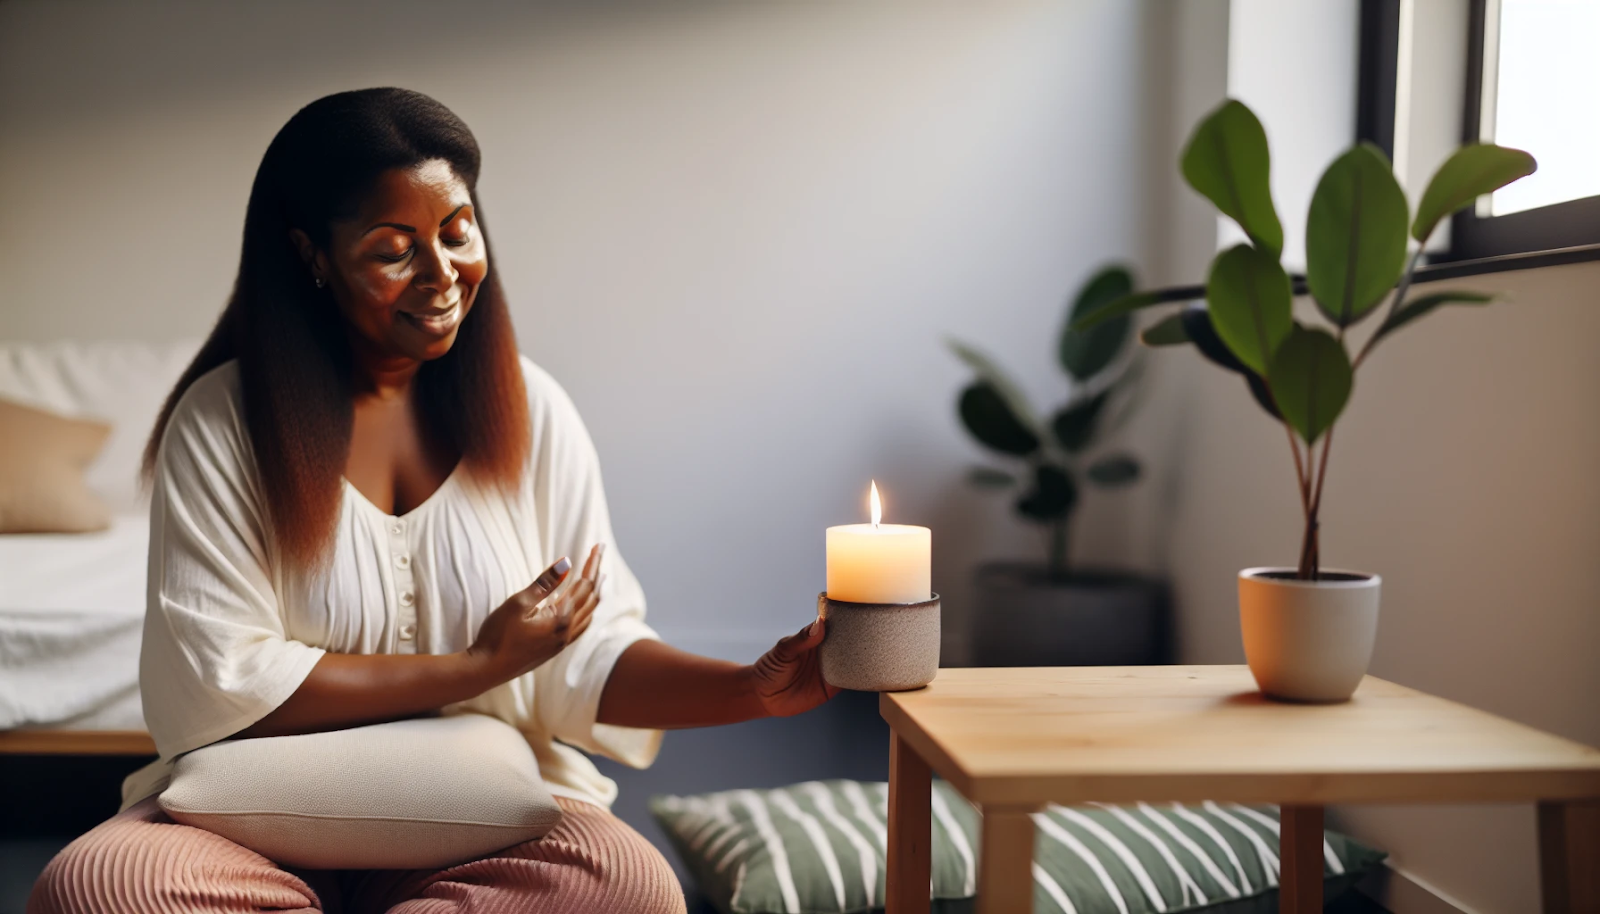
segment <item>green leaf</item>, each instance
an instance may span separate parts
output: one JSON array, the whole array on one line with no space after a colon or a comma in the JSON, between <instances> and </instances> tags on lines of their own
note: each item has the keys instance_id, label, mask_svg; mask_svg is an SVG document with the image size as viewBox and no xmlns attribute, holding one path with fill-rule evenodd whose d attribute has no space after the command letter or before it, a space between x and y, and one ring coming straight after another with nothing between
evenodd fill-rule
<instances>
[{"instance_id":1,"label":"green leaf","mask_svg":"<svg viewBox=\"0 0 1600 914\"><path fill-rule=\"evenodd\" d=\"M1070 326L1072 330L1085 331L1102 323L1138 310L1174 300L1166 292L1155 291L1129 294L1086 310L1083 314L1075 314Z\"/></svg>"},{"instance_id":2,"label":"green leaf","mask_svg":"<svg viewBox=\"0 0 1600 914\"><path fill-rule=\"evenodd\" d=\"M1240 362L1218 335L1208 310L1203 303L1195 303L1185 308L1181 313L1185 333L1204 357L1226 370L1251 375L1250 370Z\"/></svg>"},{"instance_id":3,"label":"green leaf","mask_svg":"<svg viewBox=\"0 0 1600 914\"><path fill-rule=\"evenodd\" d=\"M1537 167L1535 159L1526 151L1490 144L1470 144L1459 149L1446 160L1435 173L1422 196L1411 231L1412 237L1420 242L1424 242L1441 220L1472 203L1477 197L1491 192L1535 171Z\"/></svg>"},{"instance_id":4,"label":"green leaf","mask_svg":"<svg viewBox=\"0 0 1600 914\"><path fill-rule=\"evenodd\" d=\"M1241 374L1247 382L1247 386L1258 405L1275 420L1281 421L1281 417L1261 376L1241 363L1217 334L1207 309L1202 303L1195 303L1180 311L1185 333L1204 357L1224 369Z\"/></svg>"},{"instance_id":5,"label":"green leaf","mask_svg":"<svg viewBox=\"0 0 1600 914\"><path fill-rule=\"evenodd\" d=\"M1018 419L1002 395L987 381L978 381L966 388L959 399L958 409L960 417L969 432L981 443L997 451L1018 456L1025 456L1040 448L1040 439Z\"/></svg>"},{"instance_id":6,"label":"green leaf","mask_svg":"<svg viewBox=\"0 0 1600 914\"><path fill-rule=\"evenodd\" d=\"M1239 101L1230 99L1209 114L1196 128L1181 156L1181 171L1192 188L1212 201L1220 210L1238 223L1257 246L1277 257L1282 250L1283 230L1272 201L1269 183L1270 155L1264 129L1252 111Z\"/></svg>"},{"instance_id":7,"label":"green leaf","mask_svg":"<svg viewBox=\"0 0 1600 914\"><path fill-rule=\"evenodd\" d=\"M999 366L985 354L973 347L954 340L948 340L948 344L953 352L977 374L979 380L988 384L1002 397L1014 417L1035 437L1043 437L1044 431L1031 406L1021 390Z\"/></svg>"},{"instance_id":8,"label":"green leaf","mask_svg":"<svg viewBox=\"0 0 1600 914\"><path fill-rule=\"evenodd\" d=\"M1131 318L1125 315L1104 321L1087 330L1076 330L1073 325L1079 317L1133 292L1134 278L1124 266L1111 266L1102 270L1087 281L1077 296L1058 346L1060 364L1071 376L1080 381L1089 379L1110 364L1125 344L1131 328Z\"/></svg>"},{"instance_id":9,"label":"green leaf","mask_svg":"<svg viewBox=\"0 0 1600 914\"><path fill-rule=\"evenodd\" d=\"M1087 474L1090 480L1101 486L1108 487L1116 487L1129 484L1137 480L1141 472L1141 464L1134 458L1124 453L1103 458L1088 467Z\"/></svg>"},{"instance_id":10,"label":"green leaf","mask_svg":"<svg viewBox=\"0 0 1600 914\"><path fill-rule=\"evenodd\" d=\"M1145 328L1140 335L1141 340L1146 346L1156 347L1182 345L1192 342L1184 326L1184 315L1180 312L1171 315Z\"/></svg>"},{"instance_id":11,"label":"green leaf","mask_svg":"<svg viewBox=\"0 0 1600 914\"><path fill-rule=\"evenodd\" d=\"M1348 356L1341 343L1327 332L1295 325L1292 332L1280 347L1273 359L1269 382L1273 396L1284 417L1308 444L1312 444L1334 423L1349 397L1354 379Z\"/></svg>"},{"instance_id":12,"label":"green leaf","mask_svg":"<svg viewBox=\"0 0 1600 914\"><path fill-rule=\"evenodd\" d=\"M1274 401L1273 396L1264 379L1259 375L1247 370L1243 373L1247 386L1253 398L1264 411L1276 421L1282 421L1283 417Z\"/></svg>"},{"instance_id":13,"label":"green leaf","mask_svg":"<svg viewBox=\"0 0 1600 914\"><path fill-rule=\"evenodd\" d=\"M1014 474L1003 470L981 466L977 466L970 469L968 475L968 482L978 488L996 489L1013 487L1019 483Z\"/></svg>"},{"instance_id":14,"label":"green leaf","mask_svg":"<svg viewBox=\"0 0 1600 914\"><path fill-rule=\"evenodd\" d=\"M1211 321L1218 334L1235 356L1251 370L1270 378L1268 368L1274 352L1288 335L1292 326L1292 298L1290 280L1276 259L1249 245L1240 244L1222 253L1214 260L1207 284L1207 297Z\"/></svg>"},{"instance_id":15,"label":"green leaf","mask_svg":"<svg viewBox=\"0 0 1600 914\"><path fill-rule=\"evenodd\" d=\"M1409 212L1406 198L1382 152L1369 143L1361 143L1335 160L1324 173L1311 200L1306 228L1307 284L1321 311L1338 326L1348 327L1369 314L1384 298L1398 280L1405 264Z\"/></svg>"},{"instance_id":16,"label":"green leaf","mask_svg":"<svg viewBox=\"0 0 1600 914\"><path fill-rule=\"evenodd\" d=\"M1106 391L1092 397L1069 404L1055 415L1051 421L1051 427L1058 442L1069 452L1075 452L1083 449L1093 440L1098 418L1109 399L1110 391Z\"/></svg>"},{"instance_id":17,"label":"green leaf","mask_svg":"<svg viewBox=\"0 0 1600 914\"><path fill-rule=\"evenodd\" d=\"M1491 294L1462 291L1444 291L1415 298L1402 304L1384 323L1375 334L1379 340L1442 305L1451 304L1482 305L1496 301L1496 296Z\"/></svg>"},{"instance_id":18,"label":"green leaf","mask_svg":"<svg viewBox=\"0 0 1600 914\"><path fill-rule=\"evenodd\" d=\"M1043 523L1056 521L1070 513L1077 500L1077 486L1065 468L1049 464L1041 464L1036 468L1033 487L1016 502L1016 509L1027 518Z\"/></svg>"}]
</instances>

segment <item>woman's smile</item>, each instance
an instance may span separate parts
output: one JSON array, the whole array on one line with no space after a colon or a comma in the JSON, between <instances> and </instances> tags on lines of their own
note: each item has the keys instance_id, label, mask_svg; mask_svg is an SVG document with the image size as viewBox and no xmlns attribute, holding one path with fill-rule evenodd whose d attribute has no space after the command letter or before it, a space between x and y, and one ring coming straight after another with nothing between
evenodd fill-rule
<instances>
[{"instance_id":1,"label":"woman's smile","mask_svg":"<svg viewBox=\"0 0 1600 914\"><path fill-rule=\"evenodd\" d=\"M423 312L398 311L398 315L404 319L412 326L431 337L442 338L449 336L459 325L463 315L460 298L443 309Z\"/></svg>"}]
</instances>

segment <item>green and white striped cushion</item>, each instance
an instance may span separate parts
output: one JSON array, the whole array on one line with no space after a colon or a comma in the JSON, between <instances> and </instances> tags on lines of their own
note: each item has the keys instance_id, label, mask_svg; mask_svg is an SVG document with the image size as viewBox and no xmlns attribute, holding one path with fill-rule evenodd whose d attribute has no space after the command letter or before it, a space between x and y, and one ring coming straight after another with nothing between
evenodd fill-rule
<instances>
[{"instance_id":1,"label":"green and white striped cushion","mask_svg":"<svg viewBox=\"0 0 1600 914\"><path fill-rule=\"evenodd\" d=\"M1275 807L1206 802L1202 804L1139 804L1128 806L1053 807L1036 815L1037 837L1034 872L1035 911L1068 914L1138 914L1203 910L1214 912L1276 911L1278 813ZM883 907L887 817L887 784L836 780L807 782L775 790L737 790L694 796L653 797L650 807L710 901L723 913L758 914L866 911ZM945 782L936 781L932 799L933 821L932 893L938 909L957 910L974 895L980 817L978 811ZM1341 891L1386 856L1337 833L1326 832L1323 850L1329 892Z\"/></svg>"}]
</instances>

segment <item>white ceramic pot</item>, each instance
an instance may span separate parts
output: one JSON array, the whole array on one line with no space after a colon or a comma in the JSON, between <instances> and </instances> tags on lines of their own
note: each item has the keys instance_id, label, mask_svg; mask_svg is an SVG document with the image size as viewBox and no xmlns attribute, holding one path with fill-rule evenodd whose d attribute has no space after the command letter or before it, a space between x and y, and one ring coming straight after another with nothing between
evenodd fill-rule
<instances>
[{"instance_id":1,"label":"white ceramic pot","mask_svg":"<svg viewBox=\"0 0 1600 914\"><path fill-rule=\"evenodd\" d=\"M1349 699L1366 673L1376 638L1381 577L1349 571L1323 570L1319 581L1296 581L1294 568L1249 568L1238 574L1242 634L1247 661L1260 690L1268 697L1305 702L1337 702Z\"/></svg>"}]
</instances>

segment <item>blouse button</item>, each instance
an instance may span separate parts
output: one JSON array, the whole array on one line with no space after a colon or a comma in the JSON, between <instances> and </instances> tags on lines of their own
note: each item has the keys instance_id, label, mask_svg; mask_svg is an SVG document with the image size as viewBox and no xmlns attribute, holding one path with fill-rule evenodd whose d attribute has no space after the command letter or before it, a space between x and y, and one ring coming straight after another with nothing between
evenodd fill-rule
<instances>
[{"instance_id":1,"label":"blouse button","mask_svg":"<svg viewBox=\"0 0 1600 914\"><path fill-rule=\"evenodd\" d=\"M413 624L405 624L399 628L399 636L400 640L409 641L413 639L416 631L416 626Z\"/></svg>"},{"instance_id":2,"label":"blouse button","mask_svg":"<svg viewBox=\"0 0 1600 914\"><path fill-rule=\"evenodd\" d=\"M396 566L401 569L405 569L410 568L411 562L409 555L403 554L399 554L394 557L394 561Z\"/></svg>"},{"instance_id":3,"label":"blouse button","mask_svg":"<svg viewBox=\"0 0 1600 914\"><path fill-rule=\"evenodd\" d=\"M392 534L399 535L405 531L405 521L402 519L396 519L392 521L390 528Z\"/></svg>"},{"instance_id":4,"label":"blouse button","mask_svg":"<svg viewBox=\"0 0 1600 914\"><path fill-rule=\"evenodd\" d=\"M415 599L414 593L410 590L402 592L399 596L399 601L401 605L409 607L414 603Z\"/></svg>"}]
</instances>

